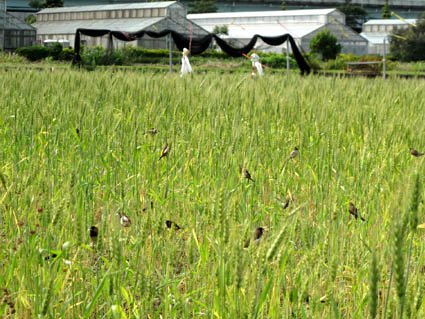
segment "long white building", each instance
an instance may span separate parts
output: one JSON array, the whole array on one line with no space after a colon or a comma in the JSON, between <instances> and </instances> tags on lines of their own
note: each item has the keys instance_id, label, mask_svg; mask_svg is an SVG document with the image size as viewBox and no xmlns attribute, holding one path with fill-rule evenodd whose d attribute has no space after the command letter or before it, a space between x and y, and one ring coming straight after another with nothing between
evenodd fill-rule
<instances>
[{"instance_id":1,"label":"long white building","mask_svg":"<svg viewBox=\"0 0 425 319\"><path fill-rule=\"evenodd\" d=\"M75 33L78 28L95 29L104 29L127 32L134 32L142 30L146 30L159 32L165 29L171 29L181 33L186 33L193 32L193 36L202 36L208 34L205 30L190 21L186 19L187 12L186 8L179 2L175 1L166 1L164 2L152 2L125 4L107 5L78 6L72 7L50 8L44 9L37 13L37 22L33 24L37 31L37 37L39 44L48 39L59 40L69 40L72 47L74 44ZM159 38L152 38L145 36L137 41L133 41L132 45L142 46L146 48L160 49L167 48L167 37ZM92 37L82 36L81 40L83 45L94 46L99 45L105 47L109 46L108 37ZM121 41L115 40L116 45Z\"/></svg>"},{"instance_id":2,"label":"long white building","mask_svg":"<svg viewBox=\"0 0 425 319\"><path fill-rule=\"evenodd\" d=\"M219 35L224 38L233 41L235 46L240 46L245 44L256 34L267 36L275 36L287 33L294 37L298 45L306 52L310 51L309 44L311 39L320 31L325 29L329 30L337 37L339 42L343 47L342 53L353 53L357 55L362 55L367 53L367 40L345 25L345 15L337 9L314 9L312 10L298 10L247 12L215 13L197 14L189 14L188 19L194 22L212 33L216 26L227 26L228 30L228 35ZM270 47L259 41L258 49L268 51L281 52L285 49L281 47Z\"/></svg>"}]
</instances>

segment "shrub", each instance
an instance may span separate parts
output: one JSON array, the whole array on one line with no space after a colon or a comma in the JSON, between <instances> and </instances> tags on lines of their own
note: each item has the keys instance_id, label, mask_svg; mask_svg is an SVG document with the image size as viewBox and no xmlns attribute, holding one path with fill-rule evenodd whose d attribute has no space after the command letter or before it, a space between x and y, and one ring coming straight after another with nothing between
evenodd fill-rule
<instances>
[{"instance_id":1,"label":"shrub","mask_svg":"<svg viewBox=\"0 0 425 319\"><path fill-rule=\"evenodd\" d=\"M346 66L345 62L356 62L360 60L360 57L353 55L355 54L349 53L351 54L341 54L333 60L329 60L326 65L326 68L330 70L343 70L347 67Z\"/></svg>"},{"instance_id":2,"label":"shrub","mask_svg":"<svg viewBox=\"0 0 425 319\"><path fill-rule=\"evenodd\" d=\"M15 51L15 53L26 58L27 60L32 61L37 61L49 58L52 60L60 60L71 61L74 55L74 49L64 49L60 43L56 43L50 47L39 46L35 46L19 48Z\"/></svg>"},{"instance_id":3,"label":"shrub","mask_svg":"<svg viewBox=\"0 0 425 319\"><path fill-rule=\"evenodd\" d=\"M16 49L16 54L17 54L24 57L30 61L36 61L41 60L47 58L50 54L50 50L48 47L38 46L33 46L29 47L25 47Z\"/></svg>"},{"instance_id":4,"label":"shrub","mask_svg":"<svg viewBox=\"0 0 425 319\"><path fill-rule=\"evenodd\" d=\"M215 34L221 34L228 35L228 26L226 25L221 25L223 26L216 25L213 29L212 33Z\"/></svg>"},{"instance_id":5,"label":"shrub","mask_svg":"<svg viewBox=\"0 0 425 319\"><path fill-rule=\"evenodd\" d=\"M286 56L284 55L272 54L274 55L267 56L262 59L262 62L266 65L273 68L286 68ZM290 67L291 69L298 68L296 61L292 58L290 56Z\"/></svg>"},{"instance_id":6,"label":"shrub","mask_svg":"<svg viewBox=\"0 0 425 319\"><path fill-rule=\"evenodd\" d=\"M61 55L60 60L67 61L72 61L72 60L74 56L74 49L72 48L64 48L62 51Z\"/></svg>"},{"instance_id":7,"label":"shrub","mask_svg":"<svg viewBox=\"0 0 425 319\"><path fill-rule=\"evenodd\" d=\"M54 43L51 47L47 48L49 49L49 57L52 57L53 60L59 60L61 59L63 47L62 46L60 43Z\"/></svg>"},{"instance_id":8,"label":"shrub","mask_svg":"<svg viewBox=\"0 0 425 319\"><path fill-rule=\"evenodd\" d=\"M103 49L103 48L99 46L92 48L84 48L82 53L82 57L84 64L93 66L100 65L124 65L124 56L121 51L112 52L108 50Z\"/></svg>"}]
</instances>

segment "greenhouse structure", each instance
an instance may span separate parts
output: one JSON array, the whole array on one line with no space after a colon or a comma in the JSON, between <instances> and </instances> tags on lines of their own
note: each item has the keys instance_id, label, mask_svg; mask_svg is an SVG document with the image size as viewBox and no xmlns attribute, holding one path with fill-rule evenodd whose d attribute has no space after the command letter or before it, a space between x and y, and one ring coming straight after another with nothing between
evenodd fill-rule
<instances>
[{"instance_id":1,"label":"greenhouse structure","mask_svg":"<svg viewBox=\"0 0 425 319\"><path fill-rule=\"evenodd\" d=\"M418 21L415 19L405 19L401 20L397 19L372 19L363 24L361 36L367 39L369 43L368 46L368 54L375 55L384 55L384 38L386 41L386 53L390 53L390 35L399 30L403 30L416 23Z\"/></svg>"},{"instance_id":2,"label":"greenhouse structure","mask_svg":"<svg viewBox=\"0 0 425 319\"><path fill-rule=\"evenodd\" d=\"M20 47L29 46L34 45L36 40L36 29L23 21L18 19L6 11L6 5L4 0L0 2L0 49L5 52L10 52Z\"/></svg>"},{"instance_id":3,"label":"greenhouse structure","mask_svg":"<svg viewBox=\"0 0 425 319\"><path fill-rule=\"evenodd\" d=\"M227 30L227 34L220 35L224 39L233 40L236 45L244 45L251 39L254 34L258 34L266 36L273 36L284 33L289 33L296 41L298 45L306 52L310 51L309 44L311 39L321 30L329 30L337 37L339 42L342 46L342 53L353 53L357 55L362 55L367 54L367 40L362 37L352 29L345 25L345 15L337 9L313 9L309 10L292 10L220 13L189 14L188 18L207 30L212 33L216 29L223 29L223 25ZM282 52L286 47L272 47L259 44L258 49L266 51Z\"/></svg>"},{"instance_id":4,"label":"greenhouse structure","mask_svg":"<svg viewBox=\"0 0 425 319\"><path fill-rule=\"evenodd\" d=\"M205 30L187 19L186 16L187 12L185 7L180 3L176 1L168 1L164 2L153 2L107 5L79 6L73 7L51 8L41 10L37 15L37 22L33 24L37 29L37 39L40 44L49 39L64 40L69 40L72 47L74 44L76 29L94 29L101 30L108 29L121 31L125 34L142 30L158 32L167 29L173 30L177 32L189 34L193 37L200 37L209 34ZM166 49L171 38L153 38L146 36L138 40L127 42L126 41L114 40L114 47L124 46L126 43L135 46L140 46L151 49ZM102 37L91 37L82 35L81 44L89 46L99 46L108 47L110 39L106 36Z\"/></svg>"}]
</instances>

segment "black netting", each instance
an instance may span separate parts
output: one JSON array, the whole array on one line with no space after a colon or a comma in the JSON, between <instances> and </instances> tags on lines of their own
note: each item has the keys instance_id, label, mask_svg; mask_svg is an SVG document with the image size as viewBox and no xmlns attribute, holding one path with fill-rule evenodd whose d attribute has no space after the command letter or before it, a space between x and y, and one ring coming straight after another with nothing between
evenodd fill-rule
<instances>
[{"instance_id":1,"label":"black netting","mask_svg":"<svg viewBox=\"0 0 425 319\"><path fill-rule=\"evenodd\" d=\"M294 57L300 69L302 74L310 73L310 68L309 66L303 57L291 35L287 34L274 37L269 37L258 35L254 35L247 45L240 48L236 48L231 46L224 40L213 34L209 34L203 37L190 39L187 35L179 33L175 31L167 29L160 32L148 31L140 31L132 33L128 33L121 31L104 30L84 29L77 29L75 37L74 49L75 53L73 61L73 64L81 61L80 52L80 34L95 37L103 36L108 34L112 42L113 37L122 41L133 41L142 38L145 34L153 38L159 38L171 34L174 42L179 50L181 51L185 48L191 48L191 54L196 55L201 53L208 49L213 39L215 40L217 44L224 52L233 57L240 57L250 52L254 47L258 38L260 38L267 44L275 46L282 45L286 40L290 43Z\"/></svg>"},{"instance_id":2,"label":"black netting","mask_svg":"<svg viewBox=\"0 0 425 319\"><path fill-rule=\"evenodd\" d=\"M207 50L211 43L212 39L212 35L210 34L200 38L193 38L191 44L190 42L190 38L187 36L174 31L171 31L172 37L174 42L179 50L182 51L184 47L185 48L189 48L190 47L191 54L195 55L200 54L205 51Z\"/></svg>"},{"instance_id":3,"label":"black netting","mask_svg":"<svg viewBox=\"0 0 425 319\"><path fill-rule=\"evenodd\" d=\"M220 38L216 35L214 35L214 38L217 44L224 52L233 57L240 57L244 54L246 54L250 52L254 47L256 43L258 36L256 35L250 40L248 44L241 48L235 48L229 45L227 42Z\"/></svg>"}]
</instances>

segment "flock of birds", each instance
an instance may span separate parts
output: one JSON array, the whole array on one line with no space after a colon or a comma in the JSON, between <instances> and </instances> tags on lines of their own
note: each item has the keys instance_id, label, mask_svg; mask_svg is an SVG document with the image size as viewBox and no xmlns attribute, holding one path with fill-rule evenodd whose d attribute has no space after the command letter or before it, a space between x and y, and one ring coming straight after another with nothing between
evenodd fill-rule
<instances>
[{"instance_id":1,"label":"flock of birds","mask_svg":"<svg viewBox=\"0 0 425 319\"><path fill-rule=\"evenodd\" d=\"M262 227L259 227L254 230L252 237L254 243L259 244L266 229ZM95 226L91 226L89 230L89 234L91 241L91 245L94 246L97 244L97 240L99 232L99 229ZM349 214L353 216L356 220L359 218L363 221L367 221L360 215L358 210L352 202L350 202L348 210ZM131 227L131 219L126 215L119 212L117 214L120 219L120 224L124 227ZM170 220L166 220L165 224L168 229L178 230L182 229L179 225L174 222ZM167 141L162 150L159 160L168 156L169 154L169 145ZM249 181L255 182L250 173L246 168L242 167L242 173L244 177ZM289 156L289 159L294 159L299 156L300 153L298 148L294 147ZM415 148L410 148L410 154L415 157L422 157L425 153L419 153ZM149 130L148 129L147 134L153 135L158 133L158 129L153 128ZM289 206L290 200L288 197L283 205L283 209L285 209ZM244 248L248 248L252 238L248 238L244 244ZM79 132L77 128L77 133L79 136Z\"/></svg>"}]
</instances>

